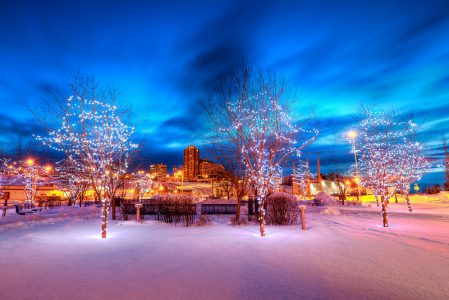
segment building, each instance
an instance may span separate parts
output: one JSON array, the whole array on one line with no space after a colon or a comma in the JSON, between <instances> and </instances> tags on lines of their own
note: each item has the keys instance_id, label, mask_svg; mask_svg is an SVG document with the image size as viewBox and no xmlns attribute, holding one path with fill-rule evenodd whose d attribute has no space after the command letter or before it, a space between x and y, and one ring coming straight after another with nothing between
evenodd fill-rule
<instances>
[{"instance_id":1,"label":"building","mask_svg":"<svg viewBox=\"0 0 449 300\"><path fill-rule=\"evenodd\" d=\"M164 163L160 163L158 164L154 164L150 165L150 174L152 178L162 179L166 178L167 174L167 165L163 164Z\"/></svg>"},{"instance_id":2,"label":"building","mask_svg":"<svg viewBox=\"0 0 449 300\"><path fill-rule=\"evenodd\" d=\"M183 172L184 176L184 180L195 180L198 178L199 172L199 151L197 147L195 146L187 146L184 150L184 168Z\"/></svg>"},{"instance_id":3,"label":"building","mask_svg":"<svg viewBox=\"0 0 449 300\"><path fill-rule=\"evenodd\" d=\"M214 178L218 177L218 175L222 174L226 171L225 170L224 166L220 164L216 164L210 161L204 159L200 159L199 162L199 176L202 178Z\"/></svg>"}]
</instances>

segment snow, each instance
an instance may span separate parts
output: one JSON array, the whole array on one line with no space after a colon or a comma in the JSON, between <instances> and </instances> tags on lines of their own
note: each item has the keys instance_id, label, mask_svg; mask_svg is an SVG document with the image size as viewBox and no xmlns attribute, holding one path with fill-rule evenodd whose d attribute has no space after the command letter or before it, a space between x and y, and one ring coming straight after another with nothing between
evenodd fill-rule
<instances>
[{"instance_id":1,"label":"snow","mask_svg":"<svg viewBox=\"0 0 449 300\"><path fill-rule=\"evenodd\" d=\"M449 198L440 195L432 198L415 197L414 213L408 213L406 205L392 203L389 208L390 228L383 228L380 210L377 206L348 206L306 207L308 230L302 231L300 226L267 226L267 237L259 237L259 227L253 223L237 226L230 225L230 216L210 216L213 225L184 227L146 219L142 224L132 221L109 221L108 239L100 239L100 210L96 207L77 208L67 207L55 208L32 215L20 216L10 213L0 221L0 281L1 299L244 299L449 299L449 284Z\"/></svg>"},{"instance_id":2,"label":"snow","mask_svg":"<svg viewBox=\"0 0 449 300\"><path fill-rule=\"evenodd\" d=\"M315 198L315 202L319 205L329 205L333 204L334 205L338 203L338 200L332 196L329 195L324 192L319 192L316 196Z\"/></svg>"}]
</instances>

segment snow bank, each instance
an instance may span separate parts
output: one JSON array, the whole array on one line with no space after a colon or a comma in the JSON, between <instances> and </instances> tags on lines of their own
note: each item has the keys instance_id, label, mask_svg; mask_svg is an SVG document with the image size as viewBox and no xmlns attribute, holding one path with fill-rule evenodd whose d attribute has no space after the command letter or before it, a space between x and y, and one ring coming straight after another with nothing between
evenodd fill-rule
<instances>
[{"instance_id":1,"label":"snow bank","mask_svg":"<svg viewBox=\"0 0 449 300\"><path fill-rule=\"evenodd\" d=\"M99 218L100 214L100 210L97 206L81 207L71 207L63 206L65 207L48 208L48 209L39 211L35 213L24 215L20 215L15 212L15 210L9 210L5 217L0 218L0 232L2 231L24 227L31 227L37 225L52 224L59 222L70 220L86 220Z\"/></svg>"},{"instance_id":2,"label":"snow bank","mask_svg":"<svg viewBox=\"0 0 449 300\"><path fill-rule=\"evenodd\" d=\"M327 207L327 208L323 210L319 213L320 215L337 216L341 215L341 211L337 208L335 207Z\"/></svg>"}]
</instances>

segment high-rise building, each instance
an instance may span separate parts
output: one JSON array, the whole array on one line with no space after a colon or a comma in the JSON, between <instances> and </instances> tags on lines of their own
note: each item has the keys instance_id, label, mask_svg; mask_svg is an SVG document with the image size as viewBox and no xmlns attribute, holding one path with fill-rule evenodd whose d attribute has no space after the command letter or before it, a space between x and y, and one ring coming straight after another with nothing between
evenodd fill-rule
<instances>
[{"instance_id":1,"label":"high-rise building","mask_svg":"<svg viewBox=\"0 0 449 300\"><path fill-rule=\"evenodd\" d=\"M199 174L199 151L197 147L195 146L187 146L184 150L184 180L196 180Z\"/></svg>"},{"instance_id":2,"label":"high-rise building","mask_svg":"<svg viewBox=\"0 0 449 300\"><path fill-rule=\"evenodd\" d=\"M167 165L163 164L164 163L160 163L158 164L154 164L150 165L150 172L151 176L154 176L155 178L162 179L166 178L167 172Z\"/></svg>"}]
</instances>

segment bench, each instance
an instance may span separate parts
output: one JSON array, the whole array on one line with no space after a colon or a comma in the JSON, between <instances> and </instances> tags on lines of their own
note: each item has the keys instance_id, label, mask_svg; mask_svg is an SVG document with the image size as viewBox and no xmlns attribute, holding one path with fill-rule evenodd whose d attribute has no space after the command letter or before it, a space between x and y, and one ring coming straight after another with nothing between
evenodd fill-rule
<instances>
[{"instance_id":1,"label":"bench","mask_svg":"<svg viewBox=\"0 0 449 300\"><path fill-rule=\"evenodd\" d=\"M15 203L16 213L20 215L24 215L33 213L37 213L36 212L41 210L41 208L33 208L29 209L19 208L19 206L20 205L16 204Z\"/></svg>"}]
</instances>

